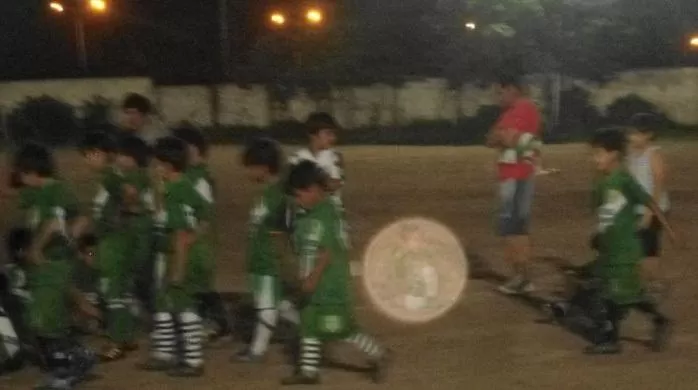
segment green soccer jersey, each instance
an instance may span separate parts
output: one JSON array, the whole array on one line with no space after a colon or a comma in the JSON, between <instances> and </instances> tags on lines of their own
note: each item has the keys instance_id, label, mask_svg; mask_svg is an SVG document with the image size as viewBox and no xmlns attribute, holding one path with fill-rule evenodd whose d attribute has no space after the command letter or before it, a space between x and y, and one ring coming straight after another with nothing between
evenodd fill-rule
<instances>
[{"instance_id":1,"label":"green soccer jersey","mask_svg":"<svg viewBox=\"0 0 698 390\"><path fill-rule=\"evenodd\" d=\"M100 237L118 228L120 208L121 204L123 176L113 167L109 166L100 173L100 181L98 190L92 201L92 216L96 229L96 234Z\"/></svg>"},{"instance_id":2,"label":"green soccer jersey","mask_svg":"<svg viewBox=\"0 0 698 390\"><path fill-rule=\"evenodd\" d=\"M329 262L311 298L311 303L319 305L345 305L351 302L350 284L351 278L348 256L348 240L341 212L331 200L327 198L306 212L297 215L293 235L293 241L300 268L300 277L305 280L315 268L318 255L323 251L329 254Z\"/></svg>"},{"instance_id":3,"label":"green soccer jersey","mask_svg":"<svg viewBox=\"0 0 698 390\"><path fill-rule=\"evenodd\" d=\"M43 253L48 260L59 258L69 258L73 255L68 242L68 221L78 216L78 202L74 195L63 182L53 179L40 188L24 189L21 197L20 204L26 212L28 217L28 226L35 235L50 221L57 220L60 227L45 247Z\"/></svg>"},{"instance_id":4,"label":"green soccer jersey","mask_svg":"<svg viewBox=\"0 0 698 390\"><path fill-rule=\"evenodd\" d=\"M211 204L214 204L214 182L206 164L202 163L197 165L190 166L185 173L186 176L194 186L197 191L205 200Z\"/></svg>"},{"instance_id":5,"label":"green soccer jersey","mask_svg":"<svg viewBox=\"0 0 698 390\"><path fill-rule=\"evenodd\" d=\"M202 222L210 220L210 204L198 193L193 184L188 178L183 176L177 180L165 184L164 197L164 225L166 230L171 233L180 230L196 230ZM172 237L170 237L170 248L171 250Z\"/></svg>"},{"instance_id":6,"label":"green soccer jersey","mask_svg":"<svg viewBox=\"0 0 698 390\"><path fill-rule=\"evenodd\" d=\"M28 290L27 271L24 266L12 263L4 265L4 274L6 275L8 282L8 291L26 305L30 299L30 294Z\"/></svg>"},{"instance_id":7,"label":"green soccer jersey","mask_svg":"<svg viewBox=\"0 0 698 390\"><path fill-rule=\"evenodd\" d=\"M598 181L594 197L598 215L598 229L600 244L600 252L612 265L633 264L639 261L641 257L641 250L640 243L637 237L637 229L638 217L635 211L638 205L647 205L651 198L625 169L618 169Z\"/></svg>"},{"instance_id":8,"label":"green soccer jersey","mask_svg":"<svg viewBox=\"0 0 698 390\"><path fill-rule=\"evenodd\" d=\"M145 215L149 215L153 213L155 208L154 199L150 177L146 168L136 168L136 169L129 171L123 173L123 184L127 184L135 187L138 192L138 201L139 199L138 210L139 214Z\"/></svg>"},{"instance_id":9,"label":"green soccer jersey","mask_svg":"<svg viewBox=\"0 0 698 390\"><path fill-rule=\"evenodd\" d=\"M266 186L262 194L256 202L250 214L250 221L247 254L247 266L248 272L255 275L274 276L278 276L278 254L275 249L271 236L273 232L281 230L278 226L278 222L280 218L279 213L286 212L283 207L285 199L281 183L277 181Z\"/></svg>"}]
</instances>

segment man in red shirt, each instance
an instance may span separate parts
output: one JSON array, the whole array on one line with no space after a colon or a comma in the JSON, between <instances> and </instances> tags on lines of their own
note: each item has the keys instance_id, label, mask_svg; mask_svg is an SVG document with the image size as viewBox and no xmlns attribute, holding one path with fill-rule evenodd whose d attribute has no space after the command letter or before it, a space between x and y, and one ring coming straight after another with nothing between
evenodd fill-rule
<instances>
[{"instance_id":1,"label":"man in red shirt","mask_svg":"<svg viewBox=\"0 0 698 390\"><path fill-rule=\"evenodd\" d=\"M533 288L528 276L528 266L531 255L531 246L528 232L533 195L536 160L538 160L540 144L537 137L540 125L540 115L535 104L524 95L522 85L516 78L504 77L498 81L497 88L501 104L504 110L493 129L488 133L487 146L499 150L498 168L500 203L498 233L505 238L505 260L514 267L515 274L511 279L499 287L500 291L507 294L517 294L531 292Z\"/></svg>"}]
</instances>

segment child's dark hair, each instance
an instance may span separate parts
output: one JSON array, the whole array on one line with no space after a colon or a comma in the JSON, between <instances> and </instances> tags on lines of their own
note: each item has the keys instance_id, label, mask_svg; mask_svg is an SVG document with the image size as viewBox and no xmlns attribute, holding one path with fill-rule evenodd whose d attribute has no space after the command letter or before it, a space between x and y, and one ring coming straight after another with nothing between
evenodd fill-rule
<instances>
[{"instance_id":1,"label":"child's dark hair","mask_svg":"<svg viewBox=\"0 0 698 390\"><path fill-rule=\"evenodd\" d=\"M595 131L590 141L591 147L601 148L609 152L617 152L621 155L624 155L626 151L626 143L627 143L625 134L623 130L618 128L604 128Z\"/></svg>"},{"instance_id":2,"label":"child's dark hair","mask_svg":"<svg viewBox=\"0 0 698 390\"><path fill-rule=\"evenodd\" d=\"M140 94L134 93L129 93L124 99L122 105L122 110L132 109L136 110L142 114L146 115L152 113L152 105L149 99L144 96Z\"/></svg>"},{"instance_id":3,"label":"child's dark hair","mask_svg":"<svg viewBox=\"0 0 698 390\"><path fill-rule=\"evenodd\" d=\"M151 155L151 149L142 139L134 135L129 134L122 137L118 144L117 153L134 159L139 167L143 168L148 166Z\"/></svg>"},{"instance_id":4,"label":"child's dark hair","mask_svg":"<svg viewBox=\"0 0 698 390\"><path fill-rule=\"evenodd\" d=\"M102 131L91 131L81 141L79 145L79 149L82 154L85 154L92 151L98 151L106 153L113 153L116 149L116 142L114 137L109 133Z\"/></svg>"},{"instance_id":5,"label":"child's dark hair","mask_svg":"<svg viewBox=\"0 0 698 390\"><path fill-rule=\"evenodd\" d=\"M295 190L304 190L316 185L325 188L327 183L327 176L320 166L309 160L305 160L291 167L286 183L286 192L292 195Z\"/></svg>"},{"instance_id":6,"label":"child's dark hair","mask_svg":"<svg viewBox=\"0 0 698 390\"><path fill-rule=\"evenodd\" d=\"M205 157L208 153L209 148L209 144L204 135L199 129L193 126L189 125L183 125L183 126L172 129L172 134L176 137L182 140L187 144L196 147L200 155Z\"/></svg>"},{"instance_id":7,"label":"child's dark hair","mask_svg":"<svg viewBox=\"0 0 698 390\"><path fill-rule=\"evenodd\" d=\"M80 253L83 253L91 248L95 248L97 246L98 242L96 235L90 233L84 234L78 238L77 243L77 248Z\"/></svg>"},{"instance_id":8,"label":"child's dark hair","mask_svg":"<svg viewBox=\"0 0 698 390\"><path fill-rule=\"evenodd\" d=\"M277 142L269 138L256 138L249 143L245 148L242 155L242 162L245 167L256 166L266 166L271 174L276 174L280 172L282 161L282 153L281 148Z\"/></svg>"},{"instance_id":9,"label":"child's dark hair","mask_svg":"<svg viewBox=\"0 0 698 390\"><path fill-rule=\"evenodd\" d=\"M337 130L339 127L336 121L333 116L328 113L324 112L314 112L309 115L306 121L305 125L308 135L315 135L324 129Z\"/></svg>"},{"instance_id":10,"label":"child's dark hair","mask_svg":"<svg viewBox=\"0 0 698 390\"><path fill-rule=\"evenodd\" d=\"M14 263L19 263L25 260L29 249L32 243L32 233L30 229L18 227L10 230L7 234L5 239L6 251L10 261Z\"/></svg>"},{"instance_id":11,"label":"child's dark hair","mask_svg":"<svg viewBox=\"0 0 698 390\"><path fill-rule=\"evenodd\" d=\"M642 133L651 134L653 139L655 137L661 126L661 119L657 115L650 113L639 113L632 116L628 124L628 127L634 130Z\"/></svg>"},{"instance_id":12,"label":"child's dark hair","mask_svg":"<svg viewBox=\"0 0 698 390\"><path fill-rule=\"evenodd\" d=\"M172 136L171 136L158 139L154 147L154 157L160 161L171 165L176 172L184 172L188 165L188 156L186 143L182 140Z\"/></svg>"},{"instance_id":13,"label":"child's dark hair","mask_svg":"<svg viewBox=\"0 0 698 390\"><path fill-rule=\"evenodd\" d=\"M502 72L497 75L496 84L504 88L511 87L515 88L520 91L524 91L524 85L520 76L513 72Z\"/></svg>"},{"instance_id":14,"label":"child's dark hair","mask_svg":"<svg viewBox=\"0 0 698 390\"><path fill-rule=\"evenodd\" d=\"M54 176L56 171L55 164L51 151L47 148L40 144L31 142L31 143L26 144L14 155L13 170L18 173L33 173L46 178Z\"/></svg>"}]
</instances>

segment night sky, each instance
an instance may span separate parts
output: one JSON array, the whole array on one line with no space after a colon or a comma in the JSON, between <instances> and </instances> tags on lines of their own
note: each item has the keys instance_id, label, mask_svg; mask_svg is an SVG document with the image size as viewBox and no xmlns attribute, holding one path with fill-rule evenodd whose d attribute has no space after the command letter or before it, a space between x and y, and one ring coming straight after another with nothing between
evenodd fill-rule
<instances>
[{"instance_id":1,"label":"night sky","mask_svg":"<svg viewBox=\"0 0 698 390\"><path fill-rule=\"evenodd\" d=\"M221 77L218 0L110 0L110 10L107 15L88 17L86 29L90 76L152 75L159 82L178 83L215 81ZM74 22L68 14L54 15L47 8L48 0L0 0L0 80L58 77L77 77L83 75L78 65ZM244 65L246 53L254 41L254 35L264 8L264 1L231 0L229 14L230 37L234 66Z\"/></svg>"}]
</instances>

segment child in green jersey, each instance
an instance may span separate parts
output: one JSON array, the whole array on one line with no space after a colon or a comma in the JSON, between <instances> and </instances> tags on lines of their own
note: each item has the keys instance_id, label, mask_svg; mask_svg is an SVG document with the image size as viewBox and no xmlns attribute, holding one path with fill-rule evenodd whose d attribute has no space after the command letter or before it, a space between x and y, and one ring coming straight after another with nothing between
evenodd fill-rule
<instances>
[{"instance_id":1,"label":"child in green jersey","mask_svg":"<svg viewBox=\"0 0 698 390\"><path fill-rule=\"evenodd\" d=\"M84 234L77 239L78 260L75 265L73 273L73 282L75 287L82 296L84 301L90 305L96 311L101 312L103 307L100 295L100 275L98 265L96 261L98 249L98 240L96 236L92 234ZM74 312L75 324L79 331L89 334L97 334L101 333L101 324L92 316L86 315L80 310Z\"/></svg>"},{"instance_id":2,"label":"child in green jersey","mask_svg":"<svg viewBox=\"0 0 698 390\"><path fill-rule=\"evenodd\" d=\"M15 156L13 167L18 174L22 185L20 196L23 209L27 212L29 228L32 232L32 241L28 254L29 265L27 269L27 292L31 296L25 309L28 326L36 336L46 359L49 376L41 388L54 389L71 387L85 378L95 362L94 354L70 338L71 310L73 302L77 302L80 308L90 311L72 284L72 264L75 255L69 234L69 225L78 215L77 200L64 183L56 178L55 167L52 154L43 146L31 143L24 146Z\"/></svg>"},{"instance_id":3,"label":"child in green jersey","mask_svg":"<svg viewBox=\"0 0 698 390\"><path fill-rule=\"evenodd\" d=\"M196 190L213 208L215 201L215 186L207 164L208 150L209 145L200 130L192 127L183 127L173 130L173 135L186 143L188 148L189 164L185 174L194 185ZM227 313L220 295L215 289L215 286L211 285L197 295L200 305L200 312L203 318L216 326L207 328L207 335L209 341L214 342L231 333L231 328ZM209 235L213 240L216 236L215 226L210 226ZM216 261L211 261L214 266Z\"/></svg>"},{"instance_id":4,"label":"child in green jersey","mask_svg":"<svg viewBox=\"0 0 698 390\"><path fill-rule=\"evenodd\" d=\"M281 301L280 257L278 240L284 240L286 201L286 197L279 177L282 161L282 151L278 144L272 140L263 138L254 140L243 151L242 162L251 180L264 186L255 202L250 214L247 254L247 268L254 305L258 318L251 344L236 355L237 361L254 362L261 360L267 349L280 314L288 321L295 324L299 322L298 314L289 301Z\"/></svg>"},{"instance_id":5,"label":"child in green jersey","mask_svg":"<svg viewBox=\"0 0 698 390\"><path fill-rule=\"evenodd\" d=\"M147 313L152 315L155 303L154 272L154 245L155 235L153 231L154 224L153 220L155 207L151 179L148 170L151 154L149 146L140 138L134 135L125 135L118 142L116 163L123 176L121 191L124 199L122 213L124 222L125 240L128 246L127 255L130 259L134 293Z\"/></svg>"},{"instance_id":6,"label":"child in green jersey","mask_svg":"<svg viewBox=\"0 0 698 390\"><path fill-rule=\"evenodd\" d=\"M326 177L319 167L311 161L303 161L293 167L289 174L287 186L297 205L305 211L295 222L292 243L299 265L300 289L303 295L301 313L301 353L299 370L292 376L282 381L283 385L312 384L320 383L318 370L323 342L340 340L351 343L369 356L372 376L375 382L382 380L388 356L388 352L371 337L359 331L354 319L347 237L341 211L328 197L325 189Z\"/></svg>"},{"instance_id":7,"label":"child in green jersey","mask_svg":"<svg viewBox=\"0 0 698 390\"><path fill-rule=\"evenodd\" d=\"M102 132L91 132L83 140L80 149L88 166L97 174L98 188L92 202L92 218L83 218L81 226L77 228L76 235L81 235L90 221L99 240L95 253L95 267L99 275L99 292L105 304L105 317L109 341L103 348L100 354L101 361L112 361L124 358L127 352L135 349L135 319L130 310L133 279L133 264L134 258L131 254L133 246L129 239L131 231L126 222L126 200L123 188L125 184L124 172L116 165L116 142L109 134Z\"/></svg>"},{"instance_id":8,"label":"child in green jersey","mask_svg":"<svg viewBox=\"0 0 698 390\"><path fill-rule=\"evenodd\" d=\"M162 179L164 185L159 213L167 234L166 255L167 259L164 284L158 293L156 311L154 318L154 328L151 335L151 358L141 367L148 370L167 371L170 376L203 376L204 367L202 334L203 330L202 320L198 312L198 302L195 296L210 285L212 277L212 258L205 232L205 226L210 217L209 203L196 191L193 183L185 176L188 161L186 144L178 138L166 137L157 141L154 150L156 174ZM177 360L177 340L181 343L181 354Z\"/></svg>"},{"instance_id":9,"label":"child in green jersey","mask_svg":"<svg viewBox=\"0 0 698 390\"><path fill-rule=\"evenodd\" d=\"M598 332L594 344L586 349L589 354L607 354L620 352L620 323L629 309L633 308L651 315L654 326L652 346L655 351L661 351L665 344L670 324L668 319L658 311L656 305L645 294L639 272L639 265L643 257L641 245L637 235L638 219L636 212L638 206L643 205L649 208L673 238L673 232L660 209L649 194L641 187L624 167L624 156L626 148L626 140L624 132L614 129L597 131L592 140L593 159L600 177L594 192L594 205L598 214L597 240L598 250L598 259L592 268L594 273L601 281L600 294L605 307L604 315L597 319Z\"/></svg>"}]
</instances>

